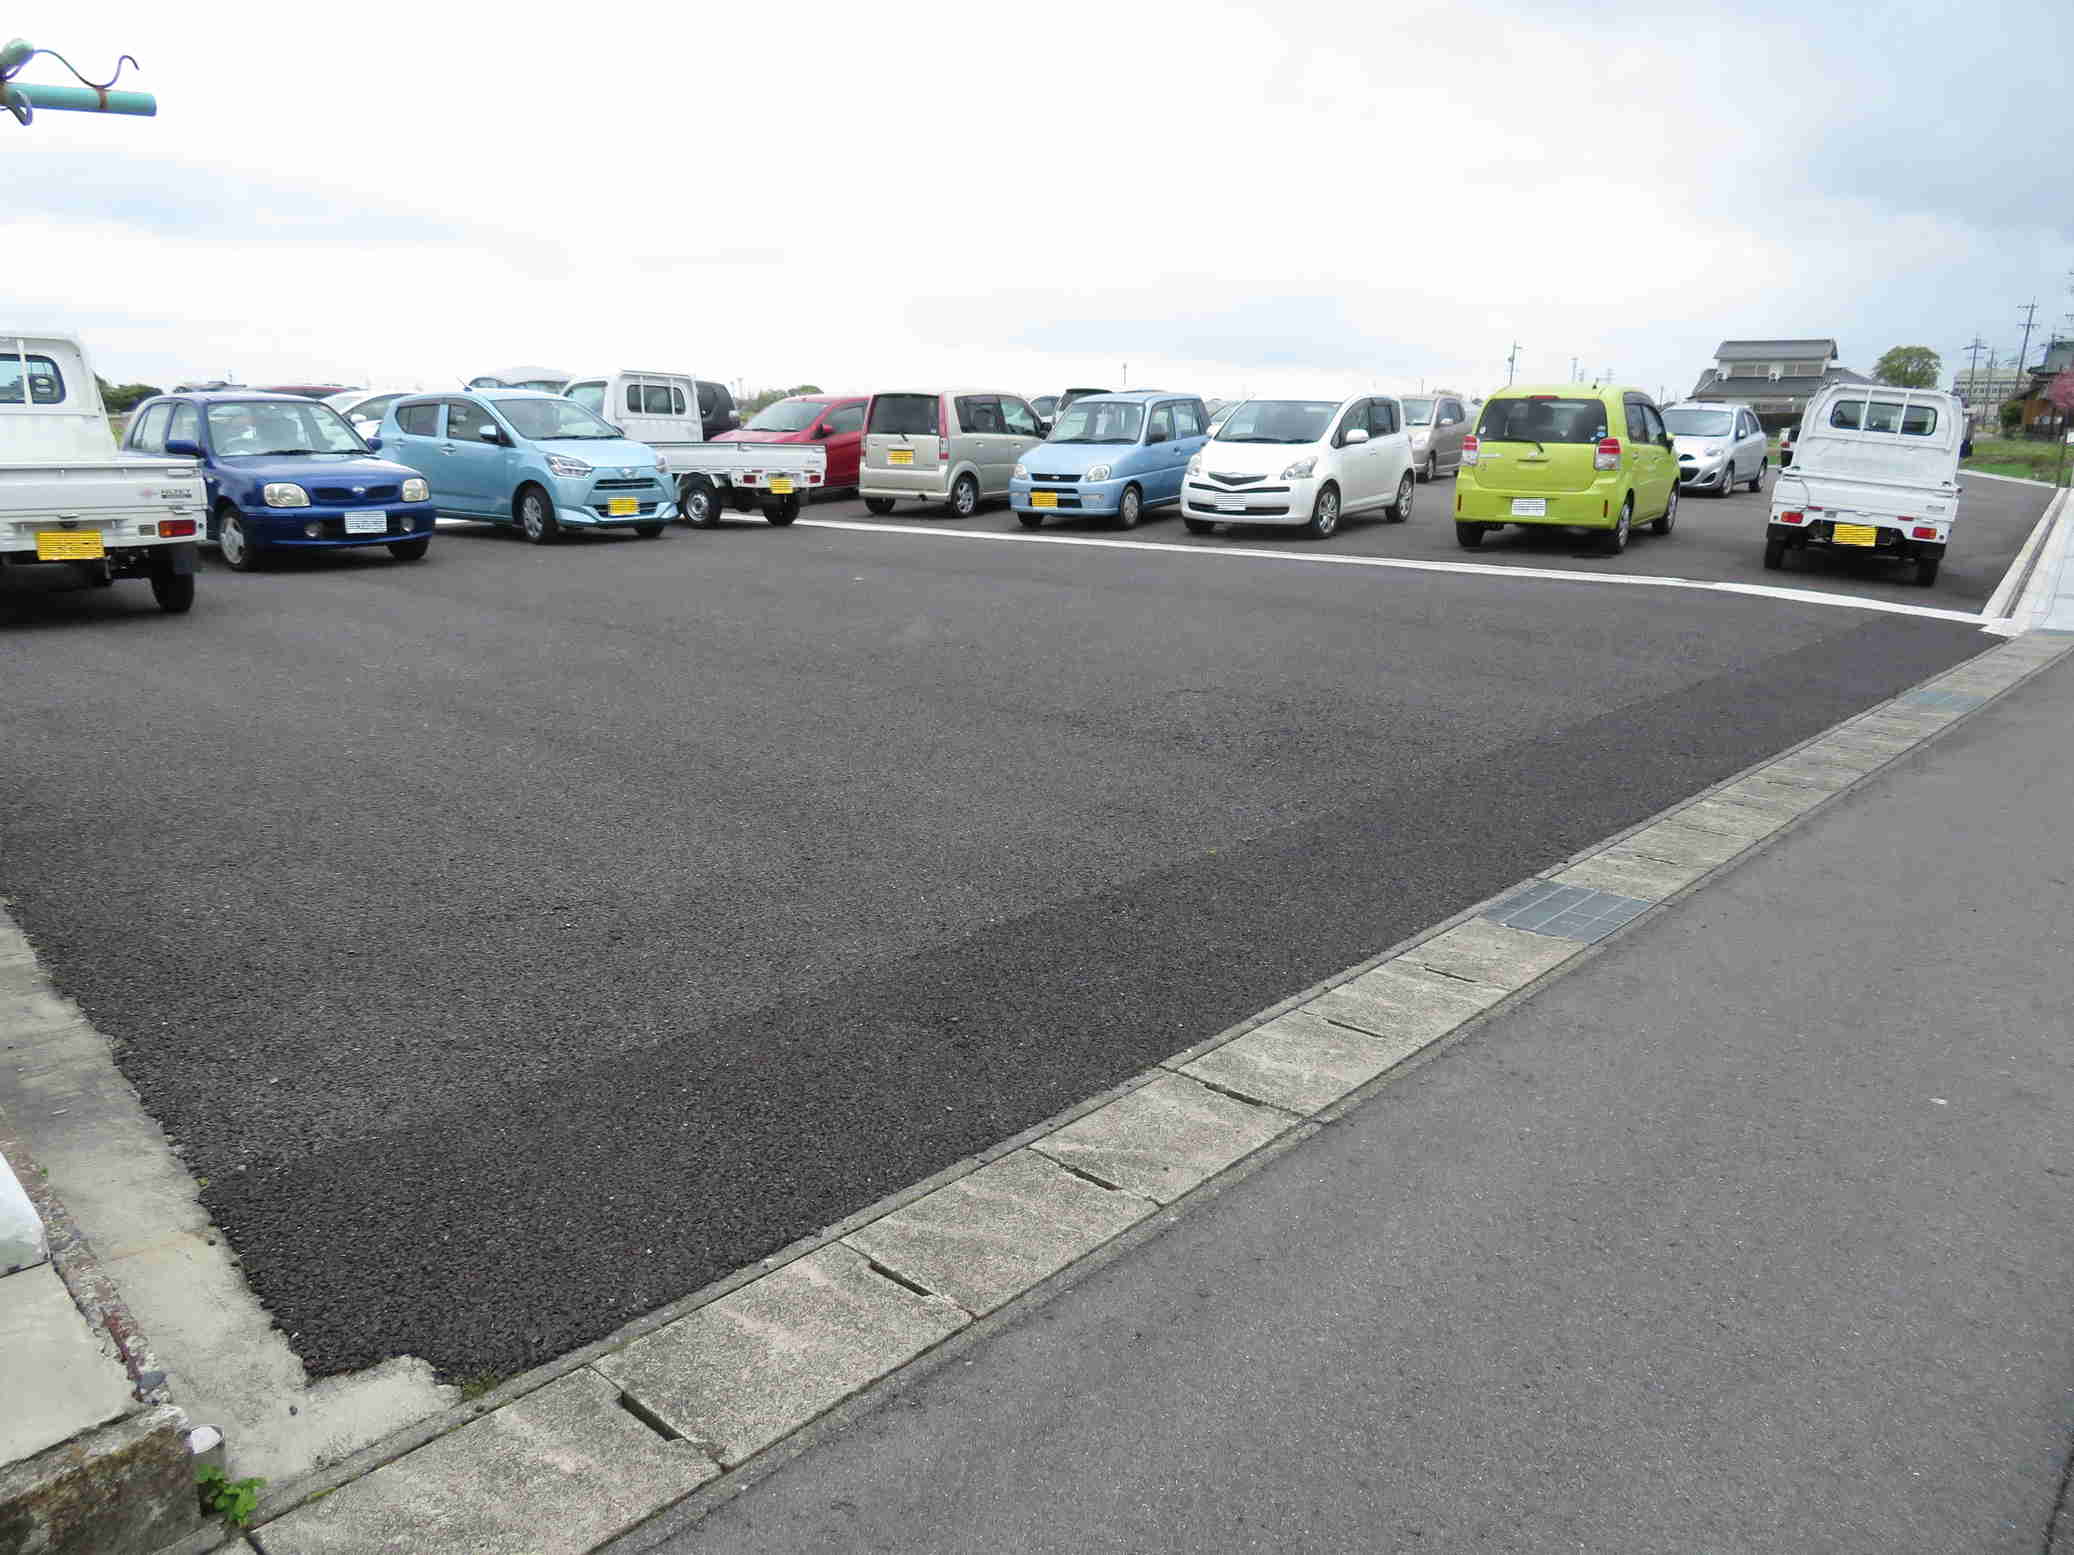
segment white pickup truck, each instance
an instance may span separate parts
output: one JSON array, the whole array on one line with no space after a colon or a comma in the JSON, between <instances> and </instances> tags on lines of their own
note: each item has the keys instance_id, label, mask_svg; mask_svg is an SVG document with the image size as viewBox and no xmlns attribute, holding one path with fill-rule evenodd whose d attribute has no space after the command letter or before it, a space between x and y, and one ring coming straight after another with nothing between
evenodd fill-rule
<instances>
[{"instance_id":1,"label":"white pickup truck","mask_svg":"<svg viewBox=\"0 0 2074 1555\"><path fill-rule=\"evenodd\" d=\"M64 567L85 584L105 587L119 578L147 578L159 607L170 613L186 612L193 602L198 528L207 513L202 478L194 460L118 452L88 356L78 339L68 334L0 334L0 570Z\"/></svg>"},{"instance_id":2,"label":"white pickup truck","mask_svg":"<svg viewBox=\"0 0 2074 1555\"><path fill-rule=\"evenodd\" d=\"M1791 464L1782 469L1774 485L1764 548L1764 567L1779 570L1788 552L1817 548L1912 564L1917 585L1933 585L1959 509L1958 463L1971 452L1963 409L1955 395L1942 391L1858 383L1830 385L1813 396L1803 414Z\"/></svg>"},{"instance_id":3,"label":"white pickup truck","mask_svg":"<svg viewBox=\"0 0 2074 1555\"><path fill-rule=\"evenodd\" d=\"M713 527L728 504L745 513L760 503L764 517L773 525L789 525L797 516L805 497L826 483L826 453L820 446L705 441L693 376L661 372L622 370L571 380L562 393L621 429L626 437L655 448L678 487L678 516L696 527Z\"/></svg>"}]
</instances>

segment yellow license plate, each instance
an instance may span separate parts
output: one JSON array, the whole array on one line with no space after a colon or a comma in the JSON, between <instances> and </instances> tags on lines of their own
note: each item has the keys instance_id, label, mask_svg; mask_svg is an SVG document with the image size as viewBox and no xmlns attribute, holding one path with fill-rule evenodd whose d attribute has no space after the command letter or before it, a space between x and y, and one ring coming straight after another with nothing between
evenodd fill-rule
<instances>
[{"instance_id":1,"label":"yellow license plate","mask_svg":"<svg viewBox=\"0 0 2074 1555\"><path fill-rule=\"evenodd\" d=\"M767 488L771 493L779 495L787 495L792 493L794 489L793 483L789 478L779 477L772 477L767 484Z\"/></svg>"},{"instance_id":2,"label":"yellow license plate","mask_svg":"<svg viewBox=\"0 0 2074 1555\"><path fill-rule=\"evenodd\" d=\"M1835 544L1872 547L1876 545L1878 532L1876 526L1845 524L1833 524L1831 538Z\"/></svg>"},{"instance_id":3,"label":"yellow license plate","mask_svg":"<svg viewBox=\"0 0 2074 1555\"><path fill-rule=\"evenodd\" d=\"M1033 508L1043 508L1052 509L1057 507L1057 494L1050 492L1039 491L1031 493L1030 500Z\"/></svg>"},{"instance_id":4,"label":"yellow license plate","mask_svg":"<svg viewBox=\"0 0 2074 1555\"><path fill-rule=\"evenodd\" d=\"M102 536L98 530L80 531L39 531L36 535L37 559L45 561L59 561L101 559L106 554Z\"/></svg>"},{"instance_id":5,"label":"yellow license plate","mask_svg":"<svg viewBox=\"0 0 2074 1555\"><path fill-rule=\"evenodd\" d=\"M887 460L889 465L911 466L914 461L914 455L912 449L892 449L887 451Z\"/></svg>"},{"instance_id":6,"label":"yellow license plate","mask_svg":"<svg viewBox=\"0 0 2074 1555\"><path fill-rule=\"evenodd\" d=\"M638 515L638 500L634 498L614 497L608 501L608 515L613 517L634 516Z\"/></svg>"}]
</instances>

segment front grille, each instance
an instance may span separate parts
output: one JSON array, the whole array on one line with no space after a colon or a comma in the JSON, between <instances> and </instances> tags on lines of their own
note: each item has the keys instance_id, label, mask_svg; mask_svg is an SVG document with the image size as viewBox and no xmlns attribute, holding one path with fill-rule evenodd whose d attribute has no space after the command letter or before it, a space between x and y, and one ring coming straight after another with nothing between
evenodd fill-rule
<instances>
[{"instance_id":1,"label":"front grille","mask_svg":"<svg viewBox=\"0 0 2074 1555\"><path fill-rule=\"evenodd\" d=\"M1196 516L1223 521L1237 522L1249 517L1286 516L1290 510L1287 504L1274 505L1248 502L1242 511L1230 511L1220 506L1205 505L1198 499L1188 505L1188 510Z\"/></svg>"},{"instance_id":2,"label":"front grille","mask_svg":"<svg viewBox=\"0 0 2074 1555\"><path fill-rule=\"evenodd\" d=\"M608 512L606 503L595 504L600 517L616 517L623 518L633 516L649 516L655 512L659 504L653 501L636 503L636 515L613 515Z\"/></svg>"},{"instance_id":3,"label":"front grille","mask_svg":"<svg viewBox=\"0 0 2074 1555\"><path fill-rule=\"evenodd\" d=\"M368 487L358 492L346 487L327 486L314 488L312 494L315 501L326 505L345 506L391 502L398 499L400 489L394 484Z\"/></svg>"},{"instance_id":4,"label":"front grille","mask_svg":"<svg viewBox=\"0 0 2074 1555\"><path fill-rule=\"evenodd\" d=\"M1191 480L1188 484L1190 490L1222 496L1238 496L1249 499L1256 496L1271 494L1287 494L1291 488L1285 485L1264 486L1240 492L1228 491Z\"/></svg>"},{"instance_id":5,"label":"front grille","mask_svg":"<svg viewBox=\"0 0 2074 1555\"><path fill-rule=\"evenodd\" d=\"M1082 506L1081 499L1077 493L1068 492L1056 493L1056 505L1059 510L1078 509ZM1050 509L1035 509L1033 504L1033 510L1040 511L1047 511Z\"/></svg>"},{"instance_id":6,"label":"front grille","mask_svg":"<svg viewBox=\"0 0 2074 1555\"><path fill-rule=\"evenodd\" d=\"M624 491L652 489L654 482L648 478L637 478L635 479L601 479L594 482L594 490Z\"/></svg>"},{"instance_id":7,"label":"front grille","mask_svg":"<svg viewBox=\"0 0 2074 1555\"><path fill-rule=\"evenodd\" d=\"M1076 476L1064 474L1049 474L1035 473L1031 476L1032 482L1072 485L1080 478Z\"/></svg>"},{"instance_id":8,"label":"front grille","mask_svg":"<svg viewBox=\"0 0 2074 1555\"><path fill-rule=\"evenodd\" d=\"M1247 485L1264 479L1264 475L1220 472L1210 471L1209 474L1212 479L1228 486L1238 486Z\"/></svg>"},{"instance_id":9,"label":"front grille","mask_svg":"<svg viewBox=\"0 0 2074 1555\"><path fill-rule=\"evenodd\" d=\"M344 518L330 518L319 521L322 527L321 538L330 539L377 540L381 536L362 533L347 534ZM391 514L388 519L386 534L395 535L412 533L415 527L413 516Z\"/></svg>"}]
</instances>

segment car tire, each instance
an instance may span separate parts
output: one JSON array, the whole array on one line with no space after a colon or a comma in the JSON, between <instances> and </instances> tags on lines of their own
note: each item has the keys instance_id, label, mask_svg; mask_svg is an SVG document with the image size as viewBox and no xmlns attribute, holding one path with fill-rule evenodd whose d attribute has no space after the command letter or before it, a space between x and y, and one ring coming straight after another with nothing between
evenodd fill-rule
<instances>
[{"instance_id":1,"label":"car tire","mask_svg":"<svg viewBox=\"0 0 2074 1555\"><path fill-rule=\"evenodd\" d=\"M1482 545L1486 532L1485 526L1480 523L1458 521L1455 526L1458 545L1466 549L1477 549Z\"/></svg>"},{"instance_id":2,"label":"car tire","mask_svg":"<svg viewBox=\"0 0 2074 1555\"><path fill-rule=\"evenodd\" d=\"M1119 498L1118 509L1114 519L1115 527L1122 530L1132 530L1138 527L1143 518L1143 500L1141 491L1134 485L1127 485Z\"/></svg>"},{"instance_id":3,"label":"car tire","mask_svg":"<svg viewBox=\"0 0 2074 1555\"><path fill-rule=\"evenodd\" d=\"M874 497L864 498L864 505L868 513L875 516L884 516L891 513L895 505L894 499Z\"/></svg>"},{"instance_id":4,"label":"car tire","mask_svg":"<svg viewBox=\"0 0 2074 1555\"><path fill-rule=\"evenodd\" d=\"M217 535L219 552L226 565L235 571L246 572L258 570L261 564L261 546L252 537L242 517L232 505L226 502L219 507L217 517Z\"/></svg>"},{"instance_id":5,"label":"car tire","mask_svg":"<svg viewBox=\"0 0 2074 1555\"><path fill-rule=\"evenodd\" d=\"M429 552L430 536L422 536L413 539L390 542L387 547L392 557L401 562L415 562L423 559Z\"/></svg>"},{"instance_id":6,"label":"car tire","mask_svg":"<svg viewBox=\"0 0 2074 1555\"><path fill-rule=\"evenodd\" d=\"M1927 588L1934 584L1940 568L1941 558L1933 557L1917 558L1914 581L1917 586Z\"/></svg>"},{"instance_id":7,"label":"car tire","mask_svg":"<svg viewBox=\"0 0 2074 1555\"><path fill-rule=\"evenodd\" d=\"M1733 461L1725 467L1722 478L1711 494L1716 498L1724 498L1730 495L1736 482Z\"/></svg>"},{"instance_id":8,"label":"car tire","mask_svg":"<svg viewBox=\"0 0 2074 1555\"><path fill-rule=\"evenodd\" d=\"M634 533L643 540L650 540L658 538L662 535L665 525L661 522L638 524L634 526Z\"/></svg>"},{"instance_id":9,"label":"car tire","mask_svg":"<svg viewBox=\"0 0 2074 1555\"><path fill-rule=\"evenodd\" d=\"M1782 570L1786 546L1785 541L1781 538L1767 538L1764 548L1763 565L1765 570Z\"/></svg>"},{"instance_id":10,"label":"car tire","mask_svg":"<svg viewBox=\"0 0 2074 1555\"><path fill-rule=\"evenodd\" d=\"M1761 460L1758 473L1750 480L1749 489L1753 495L1761 492L1769 471L1769 460L1768 455Z\"/></svg>"},{"instance_id":11,"label":"car tire","mask_svg":"<svg viewBox=\"0 0 2074 1555\"><path fill-rule=\"evenodd\" d=\"M1188 516L1184 516L1184 527L1188 533L1196 535L1209 535L1215 532L1216 522Z\"/></svg>"},{"instance_id":12,"label":"car tire","mask_svg":"<svg viewBox=\"0 0 2074 1555\"><path fill-rule=\"evenodd\" d=\"M520 487L514 498L514 513L521 533L527 541L536 545L550 545L561 539L562 531L547 492L536 484L528 483Z\"/></svg>"},{"instance_id":13,"label":"car tire","mask_svg":"<svg viewBox=\"0 0 2074 1555\"><path fill-rule=\"evenodd\" d=\"M969 518L976 513L979 505L979 489L977 479L969 473L960 476L954 481L946 507L949 516L955 519Z\"/></svg>"},{"instance_id":14,"label":"car tire","mask_svg":"<svg viewBox=\"0 0 2074 1555\"><path fill-rule=\"evenodd\" d=\"M776 527L783 527L791 524L798 516L801 509L801 498L797 495L789 495L764 503L763 515L769 524Z\"/></svg>"},{"instance_id":15,"label":"car tire","mask_svg":"<svg viewBox=\"0 0 2074 1555\"><path fill-rule=\"evenodd\" d=\"M723 503L721 489L706 477L688 477L680 491L680 513L684 522L693 527L708 528L717 527Z\"/></svg>"},{"instance_id":16,"label":"car tire","mask_svg":"<svg viewBox=\"0 0 2074 1555\"><path fill-rule=\"evenodd\" d=\"M191 609L195 595L196 578L192 572L177 573L166 567L155 567L150 574L149 581L154 600L162 612L173 614L187 613Z\"/></svg>"},{"instance_id":17,"label":"car tire","mask_svg":"<svg viewBox=\"0 0 2074 1555\"><path fill-rule=\"evenodd\" d=\"M1430 452L1419 474L1419 478L1422 482L1430 484L1438 479L1437 458Z\"/></svg>"},{"instance_id":18,"label":"car tire","mask_svg":"<svg viewBox=\"0 0 2074 1555\"><path fill-rule=\"evenodd\" d=\"M1674 481L1667 498L1667 505L1664 513L1653 520L1651 524L1652 532L1658 536L1669 536L1675 527L1680 496L1678 485Z\"/></svg>"},{"instance_id":19,"label":"car tire","mask_svg":"<svg viewBox=\"0 0 2074 1555\"><path fill-rule=\"evenodd\" d=\"M1609 555L1620 555L1626 551L1632 530L1634 500L1631 492L1624 499L1623 505L1616 518L1614 527L1604 535L1601 544L1602 553Z\"/></svg>"},{"instance_id":20,"label":"car tire","mask_svg":"<svg viewBox=\"0 0 2074 1555\"><path fill-rule=\"evenodd\" d=\"M1396 499L1386 510L1386 521L1393 523L1403 523L1409 520L1413 512L1415 484L1413 472L1407 470L1400 480Z\"/></svg>"},{"instance_id":21,"label":"car tire","mask_svg":"<svg viewBox=\"0 0 2074 1555\"><path fill-rule=\"evenodd\" d=\"M1335 485L1328 483L1320 491L1314 502L1313 513L1304 526L1306 533L1313 539L1327 539L1338 530L1341 514L1341 500L1339 490Z\"/></svg>"}]
</instances>

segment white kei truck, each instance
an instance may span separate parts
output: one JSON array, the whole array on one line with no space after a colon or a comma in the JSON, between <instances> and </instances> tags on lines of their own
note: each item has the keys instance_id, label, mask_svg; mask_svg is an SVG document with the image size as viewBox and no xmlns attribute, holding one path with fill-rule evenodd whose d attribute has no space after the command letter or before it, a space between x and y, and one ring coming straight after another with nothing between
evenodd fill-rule
<instances>
[{"instance_id":1,"label":"white kei truck","mask_svg":"<svg viewBox=\"0 0 2074 1555\"><path fill-rule=\"evenodd\" d=\"M194 460L118 452L87 352L78 338L67 333L0 333L0 576L20 570L64 568L88 586L108 586L118 579L145 579L162 611L184 614L193 605L198 534L207 511L202 476Z\"/></svg>"},{"instance_id":2,"label":"white kei truck","mask_svg":"<svg viewBox=\"0 0 2074 1555\"><path fill-rule=\"evenodd\" d=\"M1829 384L1812 397L1803 413L1792 463L1781 470L1773 489L1762 564L1769 570L1780 570L1788 553L1814 548L1909 564L1920 587L1933 585L1959 513L1958 462L1972 452L1964 409L1956 396L1937 389L1900 389L1877 384Z\"/></svg>"},{"instance_id":3,"label":"white kei truck","mask_svg":"<svg viewBox=\"0 0 2074 1555\"><path fill-rule=\"evenodd\" d=\"M818 445L706 442L694 377L685 374L625 369L571 380L562 393L621 429L626 437L654 448L678 485L678 517L694 527L714 527L727 505L745 513L760 505L767 522L778 527L794 522L806 497L826 483L826 453Z\"/></svg>"}]
</instances>

